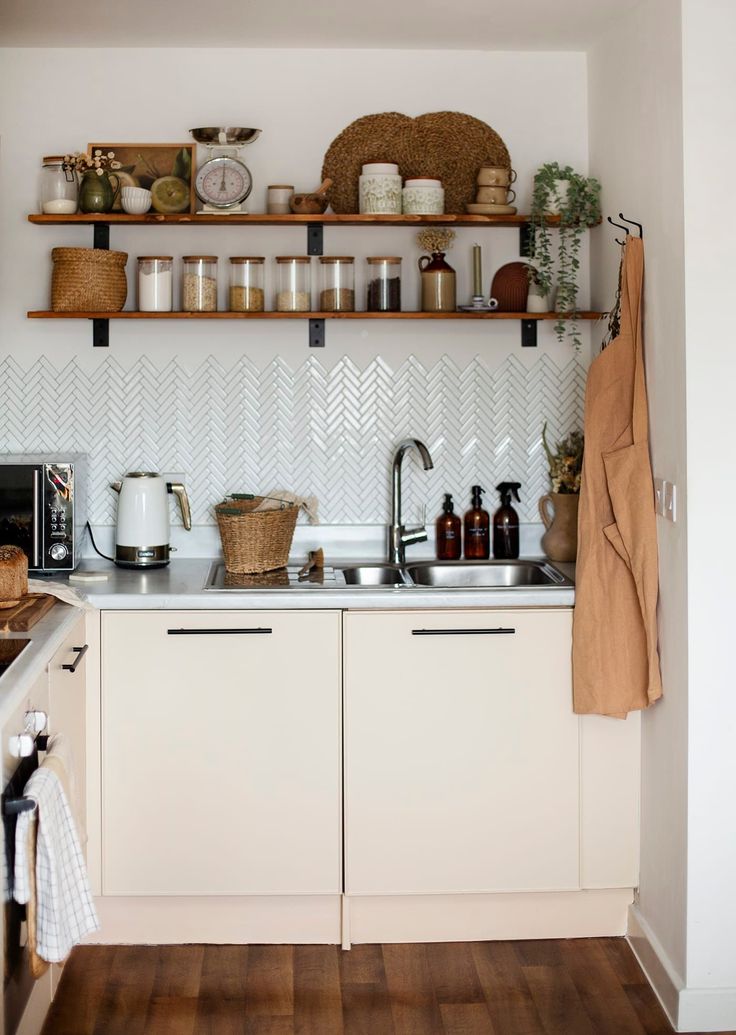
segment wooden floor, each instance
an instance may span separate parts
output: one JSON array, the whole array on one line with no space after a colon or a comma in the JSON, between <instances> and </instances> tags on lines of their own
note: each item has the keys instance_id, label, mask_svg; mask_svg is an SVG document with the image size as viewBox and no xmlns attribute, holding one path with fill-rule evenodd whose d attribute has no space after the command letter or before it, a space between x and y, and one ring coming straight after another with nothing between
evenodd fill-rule
<instances>
[{"instance_id":1,"label":"wooden floor","mask_svg":"<svg viewBox=\"0 0 736 1035\"><path fill-rule=\"evenodd\" d=\"M360 945L345 953L334 946L245 946L83 947L75 950L66 966L56 998L42 1035L273 1035L435 1035L670 1035L670 1026L624 939L400 945Z\"/></svg>"}]
</instances>

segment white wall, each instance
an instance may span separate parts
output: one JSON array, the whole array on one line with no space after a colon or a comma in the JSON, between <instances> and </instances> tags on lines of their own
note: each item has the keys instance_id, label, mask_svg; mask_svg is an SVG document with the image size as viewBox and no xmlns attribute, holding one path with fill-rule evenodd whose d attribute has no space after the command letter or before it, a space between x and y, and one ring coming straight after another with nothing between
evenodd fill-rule
<instances>
[{"instance_id":1,"label":"white wall","mask_svg":"<svg viewBox=\"0 0 736 1035\"><path fill-rule=\"evenodd\" d=\"M736 1027L736 819L736 666L733 649L733 591L728 562L714 547L713 495L718 493L718 512L728 519L736 512L736 478L734 474L734 385L736 381L736 352L729 310L733 297L733 244L736 233L736 215L729 202L736 152L732 131L736 83L733 43L736 38L736 7L727 0L683 0L683 71L685 162L685 242L686 248L688 497L689 665L690 701L687 985L703 991L686 1004L700 1018L706 1002L725 1003L725 989L730 989L730 1010L711 1016L718 1027Z\"/></svg>"},{"instance_id":2,"label":"white wall","mask_svg":"<svg viewBox=\"0 0 736 1035\"><path fill-rule=\"evenodd\" d=\"M569 385L583 380L567 368L574 356L568 344L558 345L549 324L541 329L539 350L521 350L518 324L336 321L327 324L327 347L310 356L303 322L112 322L110 356L93 352L88 323L25 320L25 310L48 308L49 252L54 245L91 245L90 229L33 227L25 219L35 208L40 156L85 147L91 141L189 141L189 127L217 123L257 125L264 133L245 153L255 181L251 210L263 211L267 183L288 182L303 190L319 183L323 155L333 138L353 119L372 112L395 109L411 115L442 109L466 111L492 124L506 142L519 176L519 204L528 209L532 171L542 162L555 159L585 171L587 162L585 55L558 53L142 49L0 50L0 129L3 145L3 187L0 197L0 349L22 372L33 365L31 396L46 399L37 415L33 404L0 432L0 449L16 448L19 437L43 448L57 429L65 449L76 438L93 452L99 490L93 513L101 515L106 481L141 463L192 474L207 465L194 507L207 513L236 462L235 477L267 478L270 487L294 485L294 465L305 457L289 431L294 399L307 381L318 398L322 382L348 358L363 377L388 378L396 395L396 433L431 434L425 379L452 377L454 366L475 384L472 397L462 394L456 434L435 426L435 448L445 452L429 502L431 516L443 490L466 493L465 482L508 478L513 465L527 488L524 505L529 519L544 485L537 410L543 400L556 432L565 433L554 397L564 395L570 413ZM347 462L341 472L326 454L308 457L298 471L304 481L313 462L327 474L311 486L323 496L327 520L345 520L345 507L333 505L345 485L354 502L348 517L385 515L392 430L363 423L351 432L350 411L364 392L356 375L353 395L346 395L329 414L323 411L312 442L345 439L334 447ZM129 284L133 285L136 254L205 252L220 255L220 306L225 304L228 254L303 254L306 232L297 229L131 228L113 228L112 247L128 251ZM359 291L363 291L365 255L403 254L405 306L411 307L418 293L417 248L412 230L337 228L326 233L325 251L355 255ZM448 256L459 272L459 296L469 295L471 247L476 238L483 246L485 283L500 264L518 257L518 232L512 229L480 233L465 228ZM247 444L250 460L234 447L239 410L231 405L241 357L246 356L253 396L276 420L253 416L264 436ZM350 461L352 437L377 440L380 498L366 516L362 503L368 459L358 454ZM196 422L170 412L173 398L187 399L198 377L211 388L215 404L206 411L201 399ZM480 390L478 410L494 413L490 436L479 436L466 412ZM85 421L77 424L57 396L76 390ZM513 401L519 394L534 407L533 427L517 427L513 420L527 411ZM410 513L426 498L426 485L408 480ZM431 396L431 408L446 408L451 422L456 399L445 391ZM463 476L448 485L453 451L462 450ZM588 304L587 240L582 253L581 304ZM212 425L223 418L217 398L230 402L231 433ZM143 382L152 409L145 410L135 386ZM304 374L306 363L319 364L316 380ZM549 379L542 358L561 372ZM469 372L479 362L484 376L476 379ZM418 381L406 366L419 363ZM295 421L309 427L306 410ZM511 437L523 454L514 459ZM113 420L105 421L104 397ZM136 308L133 289L127 307Z\"/></svg>"},{"instance_id":3,"label":"white wall","mask_svg":"<svg viewBox=\"0 0 736 1035\"><path fill-rule=\"evenodd\" d=\"M640 914L665 954L679 984L684 983L686 971L687 754L688 724L687 673L687 599L686 498L685 375L681 72L680 6L670 0L651 0L618 21L589 53L590 171L603 182L603 212L618 221L618 212L643 223L645 236L645 353L650 415L651 451L654 475L676 482L679 494L677 524L658 518L660 573L659 629L664 698L643 716ZM618 271L619 249L613 239L624 234L605 224L592 234L593 304L606 309Z\"/></svg>"}]
</instances>

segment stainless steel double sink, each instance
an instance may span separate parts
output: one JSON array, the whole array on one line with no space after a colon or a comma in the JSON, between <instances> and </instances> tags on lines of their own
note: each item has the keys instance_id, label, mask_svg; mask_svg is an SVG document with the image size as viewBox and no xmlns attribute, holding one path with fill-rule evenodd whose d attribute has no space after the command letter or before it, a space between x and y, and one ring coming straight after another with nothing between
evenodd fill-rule
<instances>
[{"instance_id":1,"label":"stainless steel double sink","mask_svg":"<svg viewBox=\"0 0 736 1035\"><path fill-rule=\"evenodd\" d=\"M574 583L549 563L535 560L510 561L458 561L454 562L424 561L411 562L402 566L381 562L347 562L315 571L305 576L300 576L300 569L296 565L259 575L236 575L226 572L223 561L215 561L211 566L204 586L204 590L240 592L247 590L272 590L287 591L296 588L319 592L357 587L395 589L519 589L570 588Z\"/></svg>"},{"instance_id":2,"label":"stainless steel double sink","mask_svg":"<svg viewBox=\"0 0 736 1035\"><path fill-rule=\"evenodd\" d=\"M511 561L456 561L446 562L432 561L408 563L404 567L381 563L370 563L345 566L341 568L346 584L353 586L390 587L491 588L571 587L573 582L546 561L515 560Z\"/></svg>"}]
</instances>

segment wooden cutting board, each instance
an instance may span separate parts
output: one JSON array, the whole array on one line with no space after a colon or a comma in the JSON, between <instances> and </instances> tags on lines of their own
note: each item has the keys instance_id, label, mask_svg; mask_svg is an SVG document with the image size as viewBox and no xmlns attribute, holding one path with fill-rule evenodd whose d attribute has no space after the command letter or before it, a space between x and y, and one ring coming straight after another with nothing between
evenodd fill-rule
<instances>
[{"instance_id":1,"label":"wooden cutting board","mask_svg":"<svg viewBox=\"0 0 736 1035\"><path fill-rule=\"evenodd\" d=\"M0 632L29 631L55 604L57 598L53 595L41 593L32 593L23 598L18 604L11 608L5 609L0 609Z\"/></svg>"}]
</instances>

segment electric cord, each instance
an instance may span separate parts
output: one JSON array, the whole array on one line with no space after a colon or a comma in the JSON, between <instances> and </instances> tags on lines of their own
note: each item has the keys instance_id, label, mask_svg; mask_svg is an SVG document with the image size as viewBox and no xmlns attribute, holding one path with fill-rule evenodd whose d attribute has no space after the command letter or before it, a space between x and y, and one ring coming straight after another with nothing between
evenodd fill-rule
<instances>
[{"instance_id":1,"label":"electric cord","mask_svg":"<svg viewBox=\"0 0 736 1035\"><path fill-rule=\"evenodd\" d=\"M86 528L89 533L90 538L93 548L98 555L103 558L114 563L114 558L104 554L97 548L91 526L88 520L86 523Z\"/></svg>"}]
</instances>

